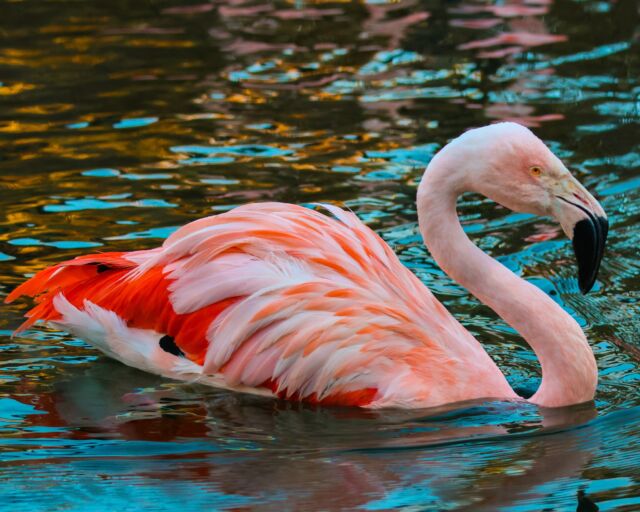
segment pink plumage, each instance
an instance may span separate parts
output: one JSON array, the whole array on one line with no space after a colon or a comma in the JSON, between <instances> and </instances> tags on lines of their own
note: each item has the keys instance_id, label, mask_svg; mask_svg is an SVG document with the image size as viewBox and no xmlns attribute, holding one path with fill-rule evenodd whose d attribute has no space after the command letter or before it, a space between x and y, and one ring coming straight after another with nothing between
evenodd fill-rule
<instances>
[{"instance_id":1,"label":"pink plumage","mask_svg":"<svg viewBox=\"0 0 640 512\"><path fill-rule=\"evenodd\" d=\"M352 213L324 204L327 214L292 204L264 203L242 206L228 212L192 222L171 235L160 248L145 251L88 255L45 269L8 295L7 302L23 294L36 297L36 305L28 314L23 329L39 319L80 336L108 354L129 365L170 377L246 392L323 404L417 408L482 397L516 398L500 370L477 342L433 296L420 280L402 265L388 245ZM427 203L419 193L420 224L427 243L431 237L436 259L453 275L461 271L440 260L460 258L446 252L460 235L466 239L457 221L440 211L443 203L430 188ZM551 307L534 291L518 288L517 277L486 255L491 264L477 256L478 272L507 272L514 278L510 299L522 292L531 296L531 306ZM447 154L443 151L426 172L421 188L447 186ZM536 402L558 405L555 395ZM458 278L475 293L467 277L461 274ZM435 242L432 226L441 224ZM549 313L567 316L559 307ZM474 251L467 247L458 246L458 251ZM570 400L583 400L582 392ZM499 292L500 282L491 284Z\"/></svg>"}]
</instances>

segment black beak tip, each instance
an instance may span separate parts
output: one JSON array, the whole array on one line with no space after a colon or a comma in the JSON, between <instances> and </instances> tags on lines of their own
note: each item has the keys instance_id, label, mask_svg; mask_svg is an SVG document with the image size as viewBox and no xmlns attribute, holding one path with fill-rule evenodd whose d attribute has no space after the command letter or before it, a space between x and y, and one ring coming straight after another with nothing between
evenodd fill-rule
<instances>
[{"instance_id":1,"label":"black beak tip","mask_svg":"<svg viewBox=\"0 0 640 512\"><path fill-rule=\"evenodd\" d=\"M589 293L595 283L598 273L603 254L608 231L608 222L606 218L602 217L597 217L591 214L589 218L579 221L574 227L573 246L578 265L578 282L580 290L583 294Z\"/></svg>"},{"instance_id":2,"label":"black beak tip","mask_svg":"<svg viewBox=\"0 0 640 512\"><path fill-rule=\"evenodd\" d=\"M602 234L602 239L603 248L606 243L607 237L608 236L609 224L608 219L604 217L596 217L597 221L600 226Z\"/></svg>"},{"instance_id":3,"label":"black beak tip","mask_svg":"<svg viewBox=\"0 0 640 512\"><path fill-rule=\"evenodd\" d=\"M584 295L586 295L592 288L595 283L595 279L591 280L584 280L579 278L579 286L580 292Z\"/></svg>"}]
</instances>

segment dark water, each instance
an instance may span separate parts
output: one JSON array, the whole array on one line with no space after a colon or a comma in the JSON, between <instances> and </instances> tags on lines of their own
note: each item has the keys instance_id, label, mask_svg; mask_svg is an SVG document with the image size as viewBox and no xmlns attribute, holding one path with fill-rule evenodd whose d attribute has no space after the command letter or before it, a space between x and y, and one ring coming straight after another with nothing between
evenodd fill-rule
<instances>
[{"instance_id":1,"label":"dark water","mask_svg":"<svg viewBox=\"0 0 640 512\"><path fill-rule=\"evenodd\" d=\"M538 383L539 365L517 335L434 266L416 231L415 189L423 168L438 147L465 129L501 119L518 120L534 128L602 202L612 223L609 246L595 291L584 298L578 292L570 245L551 220L513 214L475 196L465 197L460 209L467 229L481 247L551 294L584 325L598 358L600 382L595 404L550 412L517 403L470 403L458 410L376 412L299 406L166 381L109 361L80 340L40 328L13 339L10 334L20 322L20 304L0 309L0 508L11 510L396 510L576 510L576 491L583 487L602 510L640 510L640 228L640 148L639 17L637 0L509 0L495 4L470 0L349 3L287 3L143 1L0 1L0 298L32 272L90 250L130 250L156 246L180 224L251 201L332 202L350 207L389 242L405 262L483 343L514 385L532 391Z\"/></svg>"}]
</instances>

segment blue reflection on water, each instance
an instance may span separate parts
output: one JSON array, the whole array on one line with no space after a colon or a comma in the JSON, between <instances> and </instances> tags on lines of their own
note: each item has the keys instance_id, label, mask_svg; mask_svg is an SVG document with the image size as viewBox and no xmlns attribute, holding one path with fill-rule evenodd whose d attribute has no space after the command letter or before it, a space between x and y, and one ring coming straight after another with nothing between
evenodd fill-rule
<instances>
[{"instance_id":1,"label":"blue reflection on water","mask_svg":"<svg viewBox=\"0 0 640 512\"><path fill-rule=\"evenodd\" d=\"M49 246L61 249L76 249L96 247L103 245L97 242L66 240L45 242L34 238L19 238L8 240L9 244L16 246L34 247L35 246Z\"/></svg>"},{"instance_id":2,"label":"blue reflection on water","mask_svg":"<svg viewBox=\"0 0 640 512\"><path fill-rule=\"evenodd\" d=\"M94 169L83 171L82 175L86 176L95 177L114 177L120 175L120 171L115 169L104 168L106 169Z\"/></svg>"},{"instance_id":3,"label":"blue reflection on water","mask_svg":"<svg viewBox=\"0 0 640 512\"><path fill-rule=\"evenodd\" d=\"M171 151L178 153L200 154L210 156L225 154L240 155L256 157L274 157L291 155L294 151L269 146L259 145L216 146L189 145L187 146L175 146L171 148Z\"/></svg>"},{"instance_id":4,"label":"blue reflection on water","mask_svg":"<svg viewBox=\"0 0 640 512\"><path fill-rule=\"evenodd\" d=\"M136 201L110 201L92 198L83 198L81 199L71 199L65 200L64 204L51 204L43 206L43 210L47 212L70 212L75 211L111 209L126 207L131 207L144 208L148 207L157 208L169 208L177 205L160 199L143 199ZM119 196L111 196L112 199L117 199Z\"/></svg>"},{"instance_id":5,"label":"blue reflection on water","mask_svg":"<svg viewBox=\"0 0 640 512\"><path fill-rule=\"evenodd\" d=\"M136 128L150 125L158 121L158 117L145 117L141 118L135 118L123 119L112 126L117 129L121 129Z\"/></svg>"}]
</instances>

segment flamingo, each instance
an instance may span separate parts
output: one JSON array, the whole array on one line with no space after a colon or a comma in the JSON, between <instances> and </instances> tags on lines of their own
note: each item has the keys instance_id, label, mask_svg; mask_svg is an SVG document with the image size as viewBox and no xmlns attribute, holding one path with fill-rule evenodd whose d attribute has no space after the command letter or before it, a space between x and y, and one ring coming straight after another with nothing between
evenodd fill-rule
<instances>
[{"instance_id":1,"label":"flamingo","mask_svg":"<svg viewBox=\"0 0 640 512\"><path fill-rule=\"evenodd\" d=\"M23 295L35 297L35 304L16 333L30 327L38 320L82 338L106 354L130 366L178 380L197 382L225 389L317 404L384 408L423 408L475 399L522 400L478 341L451 315L420 280L402 264L389 246L354 214L332 205L323 205L328 214L301 206L273 202L249 204L189 223L168 237L161 247L148 250L84 255L42 270L7 296L8 303ZM417 211L420 231L428 250L442 269L521 334L540 360L543 380L529 401L542 407L560 407L592 400L598 383L595 357L579 324L546 294L480 250L464 233L456 213L456 197L467 191L479 193L512 210L555 218L572 241L577 260L579 289L587 294L596 279L608 231L607 216L595 198L573 177L562 162L527 128L508 121L467 131L440 150L428 165L417 191Z\"/></svg>"}]
</instances>

